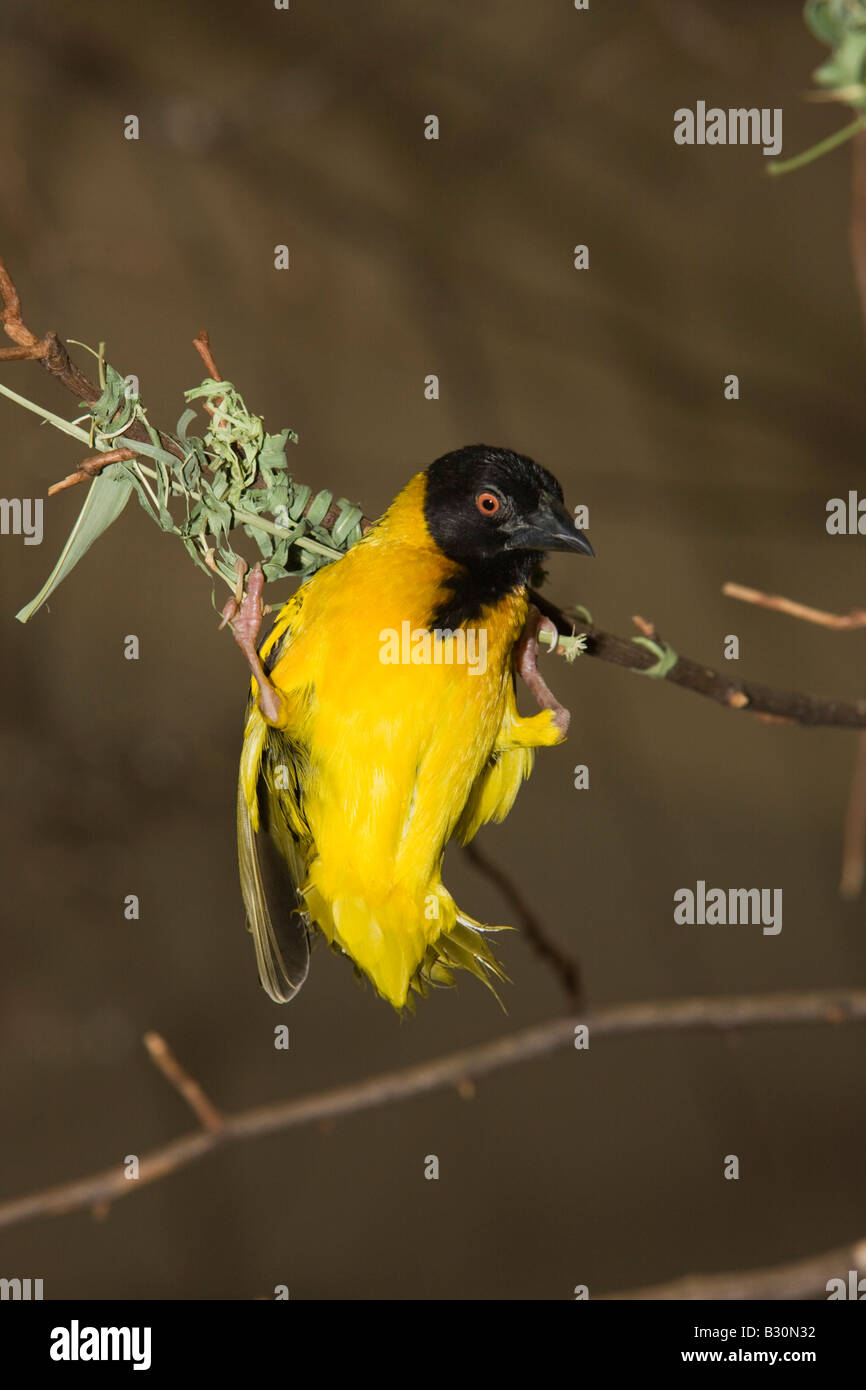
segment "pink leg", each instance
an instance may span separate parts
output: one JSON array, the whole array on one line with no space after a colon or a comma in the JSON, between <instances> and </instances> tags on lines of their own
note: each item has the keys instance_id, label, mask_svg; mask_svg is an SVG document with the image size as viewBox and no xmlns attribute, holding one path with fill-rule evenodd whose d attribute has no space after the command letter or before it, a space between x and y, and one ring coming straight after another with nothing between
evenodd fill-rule
<instances>
[{"instance_id":1,"label":"pink leg","mask_svg":"<svg viewBox=\"0 0 866 1390\"><path fill-rule=\"evenodd\" d=\"M515 650L514 663L516 672L520 675L541 709L551 709L555 722L565 736L570 724L570 712L559 703L548 687L537 667L538 647L538 634L543 631L557 635L557 627L547 618L542 616L535 607L531 605L524 629Z\"/></svg>"},{"instance_id":2,"label":"pink leg","mask_svg":"<svg viewBox=\"0 0 866 1390\"><path fill-rule=\"evenodd\" d=\"M284 702L265 671L258 653L257 646L263 615L261 599L264 581L262 567L258 562L250 572L245 591L240 598L236 596L229 599L222 610L223 626L227 623L231 628L234 638L244 655L259 689L259 707L266 720L272 724L279 724ZM244 561L238 560L238 593L240 596L246 565Z\"/></svg>"}]
</instances>

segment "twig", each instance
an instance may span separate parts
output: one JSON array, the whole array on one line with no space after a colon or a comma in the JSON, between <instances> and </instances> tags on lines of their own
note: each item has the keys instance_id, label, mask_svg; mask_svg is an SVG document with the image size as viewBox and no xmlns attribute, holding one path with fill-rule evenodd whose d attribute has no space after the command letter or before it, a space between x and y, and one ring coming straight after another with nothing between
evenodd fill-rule
<instances>
[{"instance_id":1,"label":"twig","mask_svg":"<svg viewBox=\"0 0 866 1390\"><path fill-rule=\"evenodd\" d=\"M126 1196L187 1166L227 1143L246 1140L355 1113L464 1083L467 1077L474 1078L573 1046L576 1026L586 1024L592 1045L602 1037L708 1029L728 1031L756 1027L866 1022L866 990L830 990L818 992L658 1001L602 1006L580 1016L560 1018L422 1064L387 1073L343 1087L225 1115L221 1129L188 1134L140 1156L137 1180L129 1179L120 1165L0 1205L0 1227L7 1227L40 1217L100 1206Z\"/></svg>"},{"instance_id":2,"label":"twig","mask_svg":"<svg viewBox=\"0 0 866 1390\"><path fill-rule=\"evenodd\" d=\"M642 635L652 640L656 640L657 635L654 623L650 620L646 620L639 615L636 614L632 616L632 622L638 629Z\"/></svg>"},{"instance_id":3,"label":"twig","mask_svg":"<svg viewBox=\"0 0 866 1390\"><path fill-rule=\"evenodd\" d=\"M866 332L866 133L862 129L852 139L852 167L851 206L849 226L849 242L863 325Z\"/></svg>"},{"instance_id":4,"label":"twig","mask_svg":"<svg viewBox=\"0 0 866 1390\"><path fill-rule=\"evenodd\" d=\"M844 615L829 613L780 596L769 594L734 583L725 583L722 588L722 593L729 597L787 614L798 619L835 630L850 630L866 627L866 610L854 609Z\"/></svg>"},{"instance_id":5,"label":"twig","mask_svg":"<svg viewBox=\"0 0 866 1390\"><path fill-rule=\"evenodd\" d=\"M522 930L538 956L549 963L557 976L567 998L577 1004L581 998L581 972L579 962L551 937L529 901L508 874L488 857L474 841L464 846L465 854L474 867L497 887L514 911Z\"/></svg>"},{"instance_id":6,"label":"twig","mask_svg":"<svg viewBox=\"0 0 866 1390\"><path fill-rule=\"evenodd\" d=\"M137 457L134 451L124 448L119 448L90 457L82 462L77 470L48 488L48 496L52 496L61 491L93 478L99 474L103 468L112 463L126 461Z\"/></svg>"},{"instance_id":7,"label":"twig","mask_svg":"<svg viewBox=\"0 0 866 1390\"><path fill-rule=\"evenodd\" d=\"M866 734L861 734L856 746L843 835L842 869L839 890L841 897L852 900L859 896L864 882L864 841L866 837ZM866 626L866 610L853 610L847 615L833 614L804 605L780 596L773 595L732 583L723 585L723 594L835 630L850 630ZM763 715L764 720L776 720L779 716ZM866 295L866 278L862 289ZM866 277L866 264L861 269ZM860 159L866 157L861 150Z\"/></svg>"},{"instance_id":8,"label":"twig","mask_svg":"<svg viewBox=\"0 0 866 1390\"><path fill-rule=\"evenodd\" d=\"M45 355L47 341L38 339L22 321L20 296L4 264L0 260L0 296L3 306L0 316L4 332L18 346L14 349L0 349L0 360L35 360Z\"/></svg>"},{"instance_id":9,"label":"twig","mask_svg":"<svg viewBox=\"0 0 866 1390\"><path fill-rule=\"evenodd\" d=\"M89 378L71 359L66 345L55 332L49 332L41 340L23 323L20 296L4 263L0 258L0 321L7 336L20 347L26 349L25 357L40 361L43 367L79 400L93 405L103 395L100 386ZM185 456L184 448L174 435L157 430L163 446L182 460ZM126 432L127 437L146 443L151 439L142 421L133 421ZM22 357L18 354L10 354L10 360ZM1 358L10 350L1 350Z\"/></svg>"},{"instance_id":10,"label":"twig","mask_svg":"<svg viewBox=\"0 0 866 1390\"><path fill-rule=\"evenodd\" d=\"M688 1276L672 1282L603 1296L605 1300L657 1301L724 1300L806 1300L827 1295L827 1285L831 1279L841 1279L847 1291L849 1270L861 1271L866 1263L866 1240L861 1240L844 1247L790 1263L748 1271L706 1276Z\"/></svg>"},{"instance_id":11,"label":"twig","mask_svg":"<svg viewBox=\"0 0 866 1390\"><path fill-rule=\"evenodd\" d=\"M809 727L866 728L866 699L848 702L779 689L754 682L734 680L683 656L679 656L677 662L661 680L705 697L730 709L775 715ZM586 655L635 671L643 671L657 664L657 658L643 646L604 631L591 624L575 623L565 612L535 590L530 592L531 601L565 633L585 634L587 638Z\"/></svg>"},{"instance_id":12,"label":"twig","mask_svg":"<svg viewBox=\"0 0 866 1390\"><path fill-rule=\"evenodd\" d=\"M200 356L210 377L215 381L222 381L222 377L217 368L211 352L209 334L204 328L193 340L193 344Z\"/></svg>"},{"instance_id":13,"label":"twig","mask_svg":"<svg viewBox=\"0 0 866 1390\"><path fill-rule=\"evenodd\" d=\"M201 1087L179 1063L163 1038L157 1032L147 1032L143 1040L154 1063L187 1103L206 1131L216 1134L223 1129L223 1117L212 1104Z\"/></svg>"},{"instance_id":14,"label":"twig","mask_svg":"<svg viewBox=\"0 0 866 1390\"><path fill-rule=\"evenodd\" d=\"M211 351L209 335L207 329L202 329L197 337L193 339L193 344L199 354L210 377L215 381L223 381L222 376L216 365ZM213 416L217 407L222 404L222 397L215 397L213 405L208 401L204 401L204 407L209 414Z\"/></svg>"},{"instance_id":15,"label":"twig","mask_svg":"<svg viewBox=\"0 0 866 1390\"><path fill-rule=\"evenodd\" d=\"M866 733L859 735L856 744L843 835L842 865L839 892L842 897L848 900L855 900L862 890L864 879L864 850L866 846Z\"/></svg>"}]
</instances>

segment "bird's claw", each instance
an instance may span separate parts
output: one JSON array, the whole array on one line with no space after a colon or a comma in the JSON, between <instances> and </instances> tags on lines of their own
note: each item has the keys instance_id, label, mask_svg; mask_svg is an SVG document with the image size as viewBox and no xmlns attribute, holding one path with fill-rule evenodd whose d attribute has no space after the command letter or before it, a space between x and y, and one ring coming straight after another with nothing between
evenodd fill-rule
<instances>
[{"instance_id":1,"label":"bird's claw","mask_svg":"<svg viewBox=\"0 0 866 1390\"><path fill-rule=\"evenodd\" d=\"M531 607L515 652L515 669L529 689L541 709L550 710L554 721L564 737L567 733L570 722L570 712L559 703L547 685L537 667L539 638L543 633L552 637L552 649L557 645L559 635L554 623L535 608Z\"/></svg>"}]
</instances>

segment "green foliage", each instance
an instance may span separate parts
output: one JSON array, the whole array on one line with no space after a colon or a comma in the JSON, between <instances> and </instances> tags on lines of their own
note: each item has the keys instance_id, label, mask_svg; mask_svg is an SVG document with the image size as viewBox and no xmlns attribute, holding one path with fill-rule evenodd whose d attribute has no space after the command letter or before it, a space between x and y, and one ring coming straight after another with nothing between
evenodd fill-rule
<instances>
[{"instance_id":1,"label":"green foliage","mask_svg":"<svg viewBox=\"0 0 866 1390\"><path fill-rule=\"evenodd\" d=\"M766 167L769 175L779 175L801 168L833 150L866 128L866 0L807 0L804 10L805 22L815 36L833 49L832 56L813 73L814 81L827 92L827 98L849 105L857 114L856 120L800 154L784 161L775 160Z\"/></svg>"},{"instance_id":2,"label":"green foliage","mask_svg":"<svg viewBox=\"0 0 866 1390\"><path fill-rule=\"evenodd\" d=\"M117 518L125 507L133 490L132 482L123 472L122 465L116 464L107 467L91 484L84 504L57 562L48 579L36 597L16 614L17 619L23 623L29 620L98 538Z\"/></svg>"},{"instance_id":3,"label":"green foliage","mask_svg":"<svg viewBox=\"0 0 866 1390\"><path fill-rule=\"evenodd\" d=\"M54 425L89 441L91 447L103 452L125 447L135 451L136 459L109 465L93 483L58 563L37 597L16 616L27 622L104 530L118 518L133 489L145 511L163 531L179 536L193 561L206 572L219 574L231 588L236 584L238 558L229 537L239 527L258 547L266 580L308 575L342 554L361 537L362 508L341 498L336 504L337 517L328 528L322 523L334 503L333 493L297 483L289 471L285 446L298 438L288 427L277 434L266 433L262 418L251 413L231 382L209 379L184 394L187 401L203 401L209 422L203 436L187 433L197 413L189 408L178 421L176 437L184 452L181 458L165 447L157 431L150 426L144 406L100 353L100 380L105 386L98 402L86 408L91 418L89 435L28 403ZM144 425L149 443L127 437L131 425Z\"/></svg>"},{"instance_id":4,"label":"green foliage","mask_svg":"<svg viewBox=\"0 0 866 1390\"><path fill-rule=\"evenodd\" d=\"M808 0L804 13L805 20L814 35L833 49L831 57L814 72L813 77L817 84L859 112L866 110L866 0Z\"/></svg>"}]
</instances>

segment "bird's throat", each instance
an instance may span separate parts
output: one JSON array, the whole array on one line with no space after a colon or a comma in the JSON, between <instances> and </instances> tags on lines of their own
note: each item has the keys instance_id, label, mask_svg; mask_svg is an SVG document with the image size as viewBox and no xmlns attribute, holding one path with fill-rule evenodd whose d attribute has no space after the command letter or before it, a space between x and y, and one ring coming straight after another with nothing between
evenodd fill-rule
<instances>
[{"instance_id":1,"label":"bird's throat","mask_svg":"<svg viewBox=\"0 0 866 1390\"><path fill-rule=\"evenodd\" d=\"M457 564L441 581L437 605L432 613L428 624L430 628L455 629L464 623L477 621L496 607L503 599L526 588L532 575L542 558L540 552L516 552L504 553L482 563L475 563L471 568Z\"/></svg>"}]
</instances>

